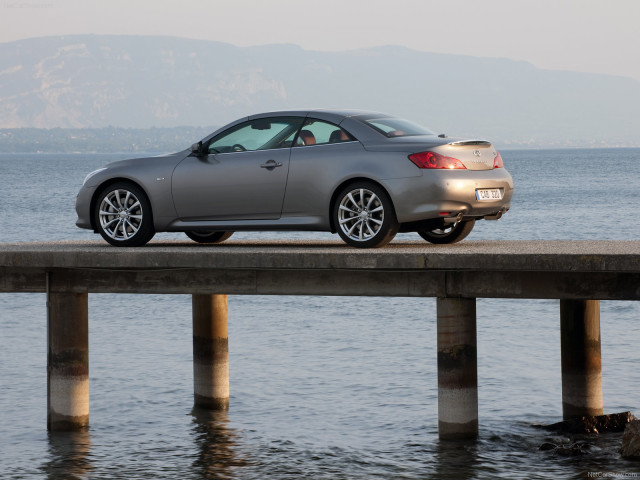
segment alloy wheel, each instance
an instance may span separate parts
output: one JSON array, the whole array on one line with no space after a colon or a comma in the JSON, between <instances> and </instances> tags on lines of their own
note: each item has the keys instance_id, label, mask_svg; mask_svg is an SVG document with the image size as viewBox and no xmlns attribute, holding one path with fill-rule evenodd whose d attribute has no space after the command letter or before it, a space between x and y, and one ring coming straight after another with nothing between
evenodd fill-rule
<instances>
[{"instance_id":1,"label":"alloy wheel","mask_svg":"<svg viewBox=\"0 0 640 480\"><path fill-rule=\"evenodd\" d=\"M135 236L139 230L141 226L143 218L143 211L142 206L138 198L130 191L122 189L117 189L110 192L102 199L99 210L99 220L103 231L112 239L118 241L125 241Z\"/></svg>"},{"instance_id":2,"label":"alloy wheel","mask_svg":"<svg viewBox=\"0 0 640 480\"><path fill-rule=\"evenodd\" d=\"M384 220L385 213L383 204L377 195L371 190L364 188L357 188L347 193L342 199L339 204L338 217L339 227L346 237L357 242L364 242L376 236L382 227Z\"/></svg>"}]
</instances>

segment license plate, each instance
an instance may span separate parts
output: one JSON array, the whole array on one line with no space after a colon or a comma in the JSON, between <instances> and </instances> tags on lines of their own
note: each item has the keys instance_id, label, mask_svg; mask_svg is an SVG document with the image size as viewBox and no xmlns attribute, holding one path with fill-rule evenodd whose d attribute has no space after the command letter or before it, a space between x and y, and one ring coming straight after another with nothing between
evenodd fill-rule
<instances>
[{"instance_id":1,"label":"license plate","mask_svg":"<svg viewBox=\"0 0 640 480\"><path fill-rule=\"evenodd\" d=\"M481 201L485 201L502 200L502 189L498 188L493 189L476 189L476 196L477 200Z\"/></svg>"}]
</instances>

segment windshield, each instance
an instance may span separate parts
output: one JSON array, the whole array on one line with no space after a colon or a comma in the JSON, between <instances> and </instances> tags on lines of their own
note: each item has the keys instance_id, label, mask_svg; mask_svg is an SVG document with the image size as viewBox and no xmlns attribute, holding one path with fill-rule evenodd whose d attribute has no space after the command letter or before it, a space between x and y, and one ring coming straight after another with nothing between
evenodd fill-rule
<instances>
[{"instance_id":1,"label":"windshield","mask_svg":"<svg viewBox=\"0 0 640 480\"><path fill-rule=\"evenodd\" d=\"M381 118L373 118L364 120L362 121L387 137L394 137L420 135L435 135L435 133L424 127L405 119L394 117L383 117Z\"/></svg>"}]
</instances>

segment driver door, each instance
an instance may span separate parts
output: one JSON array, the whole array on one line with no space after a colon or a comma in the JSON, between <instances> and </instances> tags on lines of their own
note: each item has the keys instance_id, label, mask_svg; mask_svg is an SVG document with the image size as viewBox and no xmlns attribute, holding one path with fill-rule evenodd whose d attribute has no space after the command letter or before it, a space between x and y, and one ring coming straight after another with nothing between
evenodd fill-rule
<instances>
[{"instance_id":1,"label":"driver door","mask_svg":"<svg viewBox=\"0 0 640 480\"><path fill-rule=\"evenodd\" d=\"M213 138L205 147L208 154L200 157L192 155L183 160L175 169L172 180L172 189L175 206L179 217L184 220L255 220L278 219L281 215L288 173L291 142L303 121L303 117L273 117L248 121L230 128Z\"/></svg>"}]
</instances>

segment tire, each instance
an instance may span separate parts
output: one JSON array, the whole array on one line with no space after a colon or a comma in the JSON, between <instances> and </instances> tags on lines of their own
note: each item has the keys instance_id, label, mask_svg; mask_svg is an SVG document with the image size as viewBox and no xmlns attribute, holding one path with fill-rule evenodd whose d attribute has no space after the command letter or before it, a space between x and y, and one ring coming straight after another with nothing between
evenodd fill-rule
<instances>
[{"instance_id":1,"label":"tire","mask_svg":"<svg viewBox=\"0 0 640 480\"><path fill-rule=\"evenodd\" d=\"M105 188L98 194L94 209L94 223L101 236L111 245L122 247L132 247L145 245L155 234L150 203L146 194L138 185L128 182L119 182Z\"/></svg>"},{"instance_id":2,"label":"tire","mask_svg":"<svg viewBox=\"0 0 640 480\"><path fill-rule=\"evenodd\" d=\"M440 228L436 228L428 230L424 230L416 232L425 240L434 244L449 244L458 242L467 237L472 230L475 224L475 219L457 222Z\"/></svg>"},{"instance_id":3,"label":"tire","mask_svg":"<svg viewBox=\"0 0 640 480\"><path fill-rule=\"evenodd\" d=\"M211 244L220 243L226 240L233 235L233 231L228 232L222 231L206 232L188 231L184 233L188 236L188 237L196 242L206 244Z\"/></svg>"},{"instance_id":4,"label":"tire","mask_svg":"<svg viewBox=\"0 0 640 480\"><path fill-rule=\"evenodd\" d=\"M373 248L385 245L395 237L399 227L391 200L385 190L376 184L369 182L358 182L347 186L340 191L333 207L333 219L336 230L345 243L356 248Z\"/></svg>"}]
</instances>

